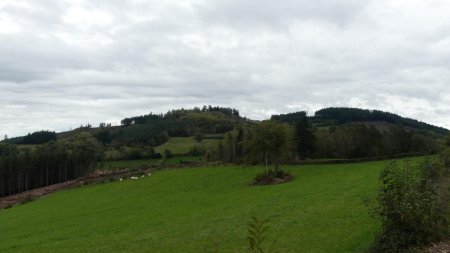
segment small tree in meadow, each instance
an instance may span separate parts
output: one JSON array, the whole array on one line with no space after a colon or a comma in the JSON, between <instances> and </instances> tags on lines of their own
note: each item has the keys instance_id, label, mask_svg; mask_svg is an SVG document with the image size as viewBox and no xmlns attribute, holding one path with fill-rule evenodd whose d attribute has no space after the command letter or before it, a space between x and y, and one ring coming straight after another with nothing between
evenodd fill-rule
<instances>
[{"instance_id":1,"label":"small tree in meadow","mask_svg":"<svg viewBox=\"0 0 450 253\"><path fill-rule=\"evenodd\" d=\"M292 178L288 173L284 173L279 167L280 162L285 158L291 156L293 137L293 133L292 128L288 125L279 123L272 121L263 121L263 122L253 127L251 133L250 141L248 142L249 156L253 159L259 159L264 161L266 169L264 173L258 174L255 178L253 183L259 185L263 185L286 182ZM269 170L268 162L274 164L274 171Z\"/></svg>"},{"instance_id":2,"label":"small tree in meadow","mask_svg":"<svg viewBox=\"0 0 450 253\"><path fill-rule=\"evenodd\" d=\"M275 122L273 121L264 121L259 124L254 126L251 130L251 137L248 144L250 152L250 156L255 157L259 156L263 159L266 166L266 172L268 172L268 166L269 162L273 163L275 167L275 172L277 172L279 168L279 164L281 159L290 155L291 154L292 146L293 134L292 129L289 125Z\"/></svg>"}]
</instances>

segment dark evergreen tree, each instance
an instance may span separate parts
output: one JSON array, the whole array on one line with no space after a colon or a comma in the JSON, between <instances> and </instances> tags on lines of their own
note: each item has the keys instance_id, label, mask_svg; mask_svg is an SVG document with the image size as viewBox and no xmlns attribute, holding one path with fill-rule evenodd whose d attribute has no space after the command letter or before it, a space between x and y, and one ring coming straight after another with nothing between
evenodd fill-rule
<instances>
[{"instance_id":1,"label":"dark evergreen tree","mask_svg":"<svg viewBox=\"0 0 450 253\"><path fill-rule=\"evenodd\" d=\"M304 159L308 157L311 157L315 150L315 141L316 139L314 134L314 130L312 126L307 117L305 112L304 112L297 116L300 116L295 124L295 129L296 147L298 154L301 159Z\"/></svg>"},{"instance_id":2,"label":"dark evergreen tree","mask_svg":"<svg viewBox=\"0 0 450 253\"><path fill-rule=\"evenodd\" d=\"M40 131L32 133L24 137L21 144L41 144L49 142L57 139L57 136L55 132L51 131Z\"/></svg>"}]
</instances>

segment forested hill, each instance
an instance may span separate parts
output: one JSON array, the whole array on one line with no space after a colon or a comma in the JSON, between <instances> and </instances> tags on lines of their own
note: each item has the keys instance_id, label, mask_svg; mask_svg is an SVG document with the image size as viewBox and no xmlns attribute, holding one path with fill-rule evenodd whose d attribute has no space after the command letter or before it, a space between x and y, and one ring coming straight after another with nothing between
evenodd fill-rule
<instances>
[{"instance_id":1,"label":"forested hill","mask_svg":"<svg viewBox=\"0 0 450 253\"><path fill-rule=\"evenodd\" d=\"M158 146L165 142L171 137L180 137L191 136L201 134L215 134L228 132L247 120L239 115L239 111L235 109L229 108L206 106L200 108L172 110L164 114L149 114L121 119L121 126L113 126L108 123L100 123L98 127L90 124L85 125L73 130L56 134L49 131L41 131L22 137L11 138L3 141L4 143L19 144L41 144L57 139L64 139L69 138L82 132L87 132L91 134L104 145L110 145L118 147L123 145L142 146Z\"/></svg>"},{"instance_id":2,"label":"forested hill","mask_svg":"<svg viewBox=\"0 0 450 253\"><path fill-rule=\"evenodd\" d=\"M309 117L315 126L327 126L338 125L355 122L386 122L411 128L418 130L425 130L433 132L440 135L444 135L449 133L449 130L445 128L436 126L410 118L406 118L399 115L378 110L371 110L355 108L335 107L331 107L316 111L314 116ZM306 113L304 112L295 112L292 113L276 115L272 115L272 119L290 123L294 122L303 115Z\"/></svg>"},{"instance_id":3,"label":"forested hill","mask_svg":"<svg viewBox=\"0 0 450 253\"><path fill-rule=\"evenodd\" d=\"M181 137L197 135L225 133L246 122L250 122L246 117L241 117L238 110L230 108L204 106L200 108L172 110L164 114L155 114L151 113L144 115L121 119L121 126L112 126L108 123L101 123L98 127L88 124L73 130L56 134L50 131L40 131L21 137L12 138L2 141L3 143L20 144L41 144L57 139L63 139L71 137L82 132L88 132L104 145L119 147L124 145L133 146L150 146L154 147L162 144L172 137ZM448 134L449 130L416 120L400 116L392 113L375 110L368 110L356 108L342 108L332 107L319 110L309 120L316 127L332 126L355 122L385 122L406 127L417 130L425 130L440 135ZM305 116L306 112L301 111L287 114L273 115L271 119L279 121L292 123Z\"/></svg>"}]
</instances>

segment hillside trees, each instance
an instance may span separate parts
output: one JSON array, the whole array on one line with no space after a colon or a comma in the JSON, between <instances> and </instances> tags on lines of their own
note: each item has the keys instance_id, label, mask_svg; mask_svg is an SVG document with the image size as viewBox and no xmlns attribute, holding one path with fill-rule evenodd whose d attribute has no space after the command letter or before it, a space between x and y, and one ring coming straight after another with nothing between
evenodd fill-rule
<instances>
[{"instance_id":1,"label":"hillside trees","mask_svg":"<svg viewBox=\"0 0 450 253\"><path fill-rule=\"evenodd\" d=\"M235 109L209 106L205 106L202 108L171 110L165 114L149 114L123 119L121 122L121 127L116 130L110 132L112 139L110 143L102 137L108 137L101 135L97 136L101 142L117 147L123 145L134 146L150 145L154 147L162 144L167 141L169 137L179 137L196 136L201 140L201 135L208 134L224 133L232 130L237 127L245 120L239 116L239 112Z\"/></svg>"},{"instance_id":2,"label":"hillside trees","mask_svg":"<svg viewBox=\"0 0 450 253\"><path fill-rule=\"evenodd\" d=\"M368 110L356 108L340 108L333 107L329 108L326 108L316 111L314 118L314 120L327 121L335 121L335 123L341 124L354 122L369 121L382 121L400 125L421 130L427 130L443 135L448 134L449 131L447 129L428 124L417 120L402 117L396 114L381 111L377 110Z\"/></svg>"},{"instance_id":3,"label":"hillside trees","mask_svg":"<svg viewBox=\"0 0 450 253\"><path fill-rule=\"evenodd\" d=\"M321 129L316 132L317 139L315 157L326 158L334 158L345 159L369 157L388 156L403 154L420 152L435 153L439 150L439 146L436 140L437 138L428 132L409 129L399 125L392 126L383 130L379 130L373 124L353 123L335 127L335 126L325 129Z\"/></svg>"},{"instance_id":4,"label":"hillside trees","mask_svg":"<svg viewBox=\"0 0 450 253\"><path fill-rule=\"evenodd\" d=\"M113 138L113 137L110 132L110 131L106 129L102 129L102 130L94 134L94 137L100 142L104 145L110 144Z\"/></svg>"},{"instance_id":5,"label":"hillside trees","mask_svg":"<svg viewBox=\"0 0 450 253\"><path fill-rule=\"evenodd\" d=\"M0 144L0 196L5 196L73 179L83 176L92 171L98 161L102 159L102 150L101 146L93 137L86 133L82 133L69 139L49 142L49 143L34 147L21 147L10 144Z\"/></svg>"},{"instance_id":6,"label":"hillside trees","mask_svg":"<svg viewBox=\"0 0 450 253\"><path fill-rule=\"evenodd\" d=\"M49 142L57 139L57 136L55 132L51 131L39 131L30 134L30 133L24 137L21 143L22 144L41 144Z\"/></svg>"},{"instance_id":7,"label":"hillside trees","mask_svg":"<svg viewBox=\"0 0 450 253\"><path fill-rule=\"evenodd\" d=\"M249 132L249 128L244 124L243 124L224 134L224 139L215 146L211 147L206 151L205 155L206 160L211 161L215 161L219 160L228 163L238 163L243 162L246 156L246 151Z\"/></svg>"},{"instance_id":8,"label":"hillside trees","mask_svg":"<svg viewBox=\"0 0 450 253\"><path fill-rule=\"evenodd\" d=\"M328 131L322 130L317 132L317 149L315 155L316 157L339 158L355 158L377 156L381 155L382 147L382 135L377 129L371 126L369 127L363 124L355 124L337 128L335 127L329 128Z\"/></svg>"}]
</instances>

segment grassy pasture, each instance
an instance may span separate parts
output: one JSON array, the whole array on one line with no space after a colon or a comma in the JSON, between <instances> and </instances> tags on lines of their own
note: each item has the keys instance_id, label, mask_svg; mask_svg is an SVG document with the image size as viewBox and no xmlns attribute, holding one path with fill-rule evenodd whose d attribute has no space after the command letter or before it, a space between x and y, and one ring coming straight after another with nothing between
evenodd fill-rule
<instances>
[{"instance_id":1,"label":"grassy pasture","mask_svg":"<svg viewBox=\"0 0 450 253\"><path fill-rule=\"evenodd\" d=\"M277 239L278 250L285 253L294 252L322 253L337 252L365 252L379 228L378 222L369 217L364 200L374 196L379 172L389 161L378 161L358 164L286 166L282 168L292 173L296 179L286 184L267 186L248 186L252 179L264 167L219 166L202 168L158 171L149 177L135 181L129 180L90 186L59 192L39 200L13 208L0 211L0 252L193 252L204 252L204 246L216 240L223 252L245 252L246 224L253 215L271 220L270 238Z\"/></svg>"},{"instance_id":2,"label":"grassy pasture","mask_svg":"<svg viewBox=\"0 0 450 253\"><path fill-rule=\"evenodd\" d=\"M168 141L163 144L159 146L155 147L155 151L160 153L162 154L166 149L171 151L173 155L174 154L185 154L189 152L191 148L197 145L204 146L213 145L219 142L220 140L221 139L207 138L203 139L201 142L197 142L194 137L171 137Z\"/></svg>"}]
</instances>

